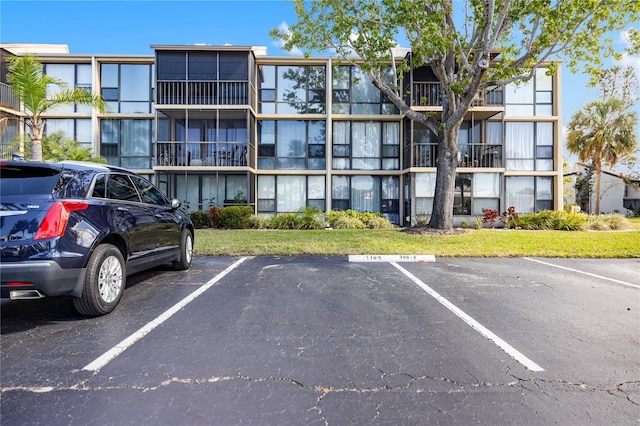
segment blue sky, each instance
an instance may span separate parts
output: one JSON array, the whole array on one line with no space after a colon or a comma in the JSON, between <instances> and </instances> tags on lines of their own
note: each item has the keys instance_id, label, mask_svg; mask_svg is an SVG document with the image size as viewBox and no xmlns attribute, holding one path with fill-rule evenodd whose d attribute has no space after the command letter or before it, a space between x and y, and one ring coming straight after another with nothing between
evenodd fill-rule
<instances>
[{"instance_id":1,"label":"blue sky","mask_svg":"<svg viewBox=\"0 0 640 426\"><path fill-rule=\"evenodd\" d=\"M108 1L56 1L0 0L0 43L52 43L67 44L71 54L153 54L150 46L158 44L185 45L200 43L215 45L227 44L267 46L269 55L287 55L268 34L271 29L284 23L291 24L296 20L292 2L281 0L236 0L182 1L157 0L137 1L116 0ZM580 75L575 75L565 68L562 74L562 120L565 127L572 114L598 95L594 89L587 88L587 77ZM633 58L636 69L640 69L640 58Z\"/></svg>"}]
</instances>

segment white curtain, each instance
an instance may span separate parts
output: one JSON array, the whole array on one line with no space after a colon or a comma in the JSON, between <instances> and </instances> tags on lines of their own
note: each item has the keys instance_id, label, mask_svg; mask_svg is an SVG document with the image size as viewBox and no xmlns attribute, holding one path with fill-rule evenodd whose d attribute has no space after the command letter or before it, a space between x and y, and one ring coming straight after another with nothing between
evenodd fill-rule
<instances>
[{"instance_id":1,"label":"white curtain","mask_svg":"<svg viewBox=\"0 0 640 426\"><path fill-rule=\"evenodd\" d=\"M369 176L353 176L351 184L351 209L361 212L380 212L380 192L379 177Z\"/></svg>"},{"instance_id":2,"label":"white curtain","mask_svg":"<svg viewBox=\"0 0 640 426\"><path fill-rule=\"evenodd\" d=\"M377 122L355 122L351 124L353 129L352 144L352 169L363 170L380 169L381 143L381 123Z\"/></svg>"},{"instance_id":3,"label":"white curtain","mask_svg":"<svg viewBox=\"0 0 640 426\"><path fill-rule=\"evenodd\" d=\"M535 200L534 177L530 176L526 176L522 177L506 177L506 208L513 206L518 213L530 213L534 212L535 206Z\"/></svg>"},{"instance_id":4,"label":"white curtain","mask_svg":"<svg viewBox=\"0 0 640 426\"><path fill-rule=\"evenodd\" d=\"M507 170L526 170L530 171L534 170L534 123L526 122L508 122L506 125L506 165Z\"/></svg>"},{"instance_id":5,"label":"white curtain","mask_svg":"<svg viewBox=\"0 0 640 426\"><path fill-rule=\"evenodd\" d=\"M305 123L302 121L277 121L277 156L282 157L305 157L306 135Z\"/></svg>"},{"instance_id":6,"label":"white curtain","mask_svg":"<svg viewBox=\"0 0 640 426\"><path fill-rule=\"evenodd\" d=\"M295 212L306 207L306 176L278 176L277 181L277 212Z\"/></svg>"}]
</instances>

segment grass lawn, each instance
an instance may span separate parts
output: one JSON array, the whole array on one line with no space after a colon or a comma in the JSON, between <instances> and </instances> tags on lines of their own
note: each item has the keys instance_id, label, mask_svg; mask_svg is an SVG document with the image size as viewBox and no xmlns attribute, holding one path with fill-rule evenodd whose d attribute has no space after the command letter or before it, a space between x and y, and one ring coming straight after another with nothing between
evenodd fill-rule
<instances>
[{"instance_id":1,"label":"grass lawn","mask_svg":"<svg viewBox=\"0 0 640 426\"><path fill-rule=\"evenodd\" d=\"M439 257L525 257L622 258L640 258L640 218L632 218L632 230L616 231L530 231L495 229L473 229L457 235L415 235L403 232L399 229L387 230L226 230L196 229L194 253L198 255L222 255L229 256L252 255L338 255L361 254L430 254Z\"/></svg>"}]
</instances>

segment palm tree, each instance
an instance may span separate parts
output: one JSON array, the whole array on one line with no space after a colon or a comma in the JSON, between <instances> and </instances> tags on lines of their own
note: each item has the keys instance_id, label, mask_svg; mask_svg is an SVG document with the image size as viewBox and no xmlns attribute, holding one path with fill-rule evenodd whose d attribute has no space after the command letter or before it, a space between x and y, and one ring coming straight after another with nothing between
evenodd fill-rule
<instances>
[{"instance_id":1,"label":"palm tree","mask_svg":"<svg viewBox=\"0 0 640 426\"><path fill-rule=\"evenodd\" d=\"M32 142L32 159L36 161L42 161L42 140L46 121L43 117L44 113L59 105L79 104L92 106L102 113L108 113L108 105L98 96L83 88L68 88L65 82L42 73L42 66L33 55L12 56L8 58L8 71L7 80L16 93L19 100L24 107L27 115L25 123L29 130L28 135ZM61 89L49 97L47 95L47 89L49 85L53 85Z\"/></svg>"},{"instance_id":2,"label":"palm tree","mask_svg":"<svg viewBox=\"0 0 640 426\"><path fill-rule=\"evenodd\" d=\"M595 214L600 214L600 177L603 164L612 167L622 158L631 154L637 150L637 135L634 129L638 122L638 117L636 111L628 111L628 106L621 100L614 98L590 102L584 108L573 115L568 126L567 145L568 151L578 155L579 161L593 164L593 174L595 178Z\"/></svg>"}]
</instances>

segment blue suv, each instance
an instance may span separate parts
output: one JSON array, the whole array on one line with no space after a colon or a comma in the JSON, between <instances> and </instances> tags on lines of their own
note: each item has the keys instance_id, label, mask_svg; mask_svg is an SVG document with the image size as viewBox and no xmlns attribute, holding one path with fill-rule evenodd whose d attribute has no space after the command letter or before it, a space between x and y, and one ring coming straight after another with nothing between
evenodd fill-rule
<instances>
[{"instance_id":1,"label":"blue suv","mask_svg":"<svg viewBox=\"0 0 640 426\"><path fill-rule=\"evenodd\" d=\"M99 316L113 311L122 297L128 275L165 264L172 264L178 271L190 268L193 254L194 228L187 213L181 210L180 200L170 200L146 179L126 169L94 163L76 162L43 163L19 161L0 161L0 262L1 298L30 299L48 296L72 296L75 309L84 316Z\"/></svg>"}]
</instances>

